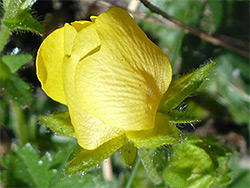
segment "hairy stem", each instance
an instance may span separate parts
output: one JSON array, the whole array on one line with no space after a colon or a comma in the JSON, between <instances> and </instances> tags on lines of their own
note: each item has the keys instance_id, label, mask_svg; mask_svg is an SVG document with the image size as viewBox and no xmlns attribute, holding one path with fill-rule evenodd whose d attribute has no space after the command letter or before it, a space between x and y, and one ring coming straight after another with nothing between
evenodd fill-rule
<instances>
[{"instance_id":1,"label":"hairy stem","mask_svg":"<svg viewBox=\"0 0 250 188\"><path fill-rule=\"evenodd\" d=\"M136 173L138 168L140 164L140 160L137 160L137 161L133 169L128 181L126 187L124 188L130 188Z\"/></svg>"},{"instance_id":2,"label":"hairy stem","mask_svg":"<svg viewBox=\"0 0 250 188\"><path fill-rule=\"evenodd\" d=\"M20 107L13 103L10 103L10 126L12 127L16 137L18 145L23 146L28 140L27 125L25 123L24 111Z\"/></svg>"}]
</instances>

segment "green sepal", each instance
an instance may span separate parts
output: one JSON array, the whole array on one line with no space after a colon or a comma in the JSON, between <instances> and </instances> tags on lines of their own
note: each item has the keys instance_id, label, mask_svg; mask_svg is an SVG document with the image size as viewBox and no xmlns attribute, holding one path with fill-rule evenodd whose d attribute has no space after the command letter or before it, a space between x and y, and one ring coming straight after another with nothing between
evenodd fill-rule
<instances>
[{"instance_id":1,"label":"green sepal","mask_svg":"<svg viewBox=\"0 0 250 188\"><path fill-rule=\"evenodd\" d=\"M136 162L137 152L137 148L135 147L133 142L127 139L126 138L124 144L120 149L121 157L124 163L129 167L130 167L134 166L135 160Z\"/></svg>"},{"instance_id":2,"label":"green sepal","mask_svg":"<svg viewBox=\"0 0 250 188\"><path fill-rule=\"evenodd\" d=\"M105 143L96 149L94 150L88 150L84 149L79 146L77 146L68 159L68 163L66 167L64 172L64 176L70 175L75 173L82 172L97 165L110 156L118 149L124 144L124 136L120 136L120 137L115 138Z\"/></svg>"},{"instance_id":3,"label":"green sepal","mask_svg":"<svg viewBox=\"0 0 250 188\"><path fill-rule=\"evenodd\" d=\"M135 131L126 133L128 139L134 142L135 147L147 148L148 149L158 147L164 145L168 145L175 144L179 142L180 134L180 130L170 123L168 116L165 115L161 113L157 112L156 117L155 125L153 129L146 130L140 131Z\"/></svg>"},{"instance_id":4,"label":"green sepal","mask_svg":"<svg viewBox=\"0 0 250 188\"><path fill-rule=\"evenodd\" d=\"M2 60L4 64L5 63L9 68L12 73L14 73L21 67L25 64L29 62L32 58L33 57L29 54L19 54L17 55L6 55L2 56Z\"/></svg>"},{"instance_id":5,"label":"green sepal","mask_svg":"<svg viewBox=\"0 0 250 188\"><path fill-rule=\"evenodd\" d=\"M39 34L44 33L44 30L42 26L39 21L38 21L34 18L32 16L28 11L24 10L20 13L19 13L14 17L4 18L2 21L2 23L10 29L14 30L17 29L25 30L37 33Z\"/></svg>"},{"instance_id":6,"label":"green sepal","mask_svg":"<svg viewBox=\"0 0 250 188\"><path fill-rule=\"evenodd\" d=\"M199 68L195 71L186 75L180 76L182 77L173 80L165 94L164 94L159 107L159 111L163 110L168 111L173 109L178 106L181 102L191 94L195 92L195 91L201 84L206 77L209 72L215 64L215 62L212 62L208 64Z\"/></svg>"},{"instance_id":7,"label":"green sepal","mask_svg":"<svg viewBox=\"0 0 250 188\"><path fill-rule=\"evenodd\" d=\"M1 87L4 88L4 92L8 99L20 106L22 107L26 107L27 106L31 103L32 99L32 96L30 92L30 86L20 78L14 74L12 74L9 78L3 81L1 81Z\"/></svg>"},{"instance_id":8,"label":"green sepal","mask_svg":"<svg viewBox=\"0 0 250 188\"><path fill-rule=\"evenodd\" d=\"M189 123L196 122L198 121L194 115L194 114L188 111L181 110L177 110L163 111L164 110L160 111L162 113L168 116L169 117L169 121L172 123Z\"/></svg>"},{"instance_id":9,"label":"green sepal","mask_svg":"<svg viewBox=\"0 0 250 188\"><path fill-rule=\"evenodd\" d=\"M67 136L75 138L76 137L75 134L73 126L71 123L71 121L70 116L68 111L64 111L66 112L58 112L44 116L40 116L38 119L40 123L44 125L56 133L65 136Z\"/></svg>"}]
</instances>

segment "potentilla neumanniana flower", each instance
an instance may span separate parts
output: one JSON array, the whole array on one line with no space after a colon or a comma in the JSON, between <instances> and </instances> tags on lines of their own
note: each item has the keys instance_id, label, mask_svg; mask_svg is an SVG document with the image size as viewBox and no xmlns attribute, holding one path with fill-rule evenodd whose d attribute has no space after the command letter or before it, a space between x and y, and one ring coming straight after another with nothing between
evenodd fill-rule
<instances>
[{"instance_id":1,"label":"potentilla neumanniana flower","mask_svg":"<svg viewBox=\"0 0 250 188\"><path fill-rule=\"evenodd\" d=\"M179 132L177 128L170 124L167 117L157 111L161 99L163 95L167 90L170 84L172 76L172 72L170 64L166 56L145 34L127 12L120 8L111 8L97 17L91 17L91 21L76 21L52 32L43 42L38 52L36 63L38 77L46 94L54 100L60 102L68 107L72 125L73 125L78 143L83 149L92 150L109 141L118 137L125 137L134 142L135 146L144 147L145 140L152 141L152 145L159 146L157 142L172 134L178 137ZM157 137L158 141L153 138ZM171 143L170 139L167 143Z\"/></svg>"}]
</instances>

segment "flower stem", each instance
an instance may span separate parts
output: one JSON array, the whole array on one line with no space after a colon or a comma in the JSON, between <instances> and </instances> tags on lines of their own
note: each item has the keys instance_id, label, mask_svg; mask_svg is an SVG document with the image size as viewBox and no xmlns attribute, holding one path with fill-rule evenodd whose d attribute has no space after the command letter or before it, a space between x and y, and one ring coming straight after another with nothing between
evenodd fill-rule
<instances>
[{"instance_id":1,"label":"flower stem","mask_svg":"<svg viewBox=\"0 0 250 188\"><path fill-rule=\"evenodd\" d=\"M1 54L4 48L4 47L8 41L10 33L10 29L3 24L1 24L0 27L0 54Z\"/></svg>"},{"instance_id":2,"label":"flower stem","mask_svg":"<svg viewBox=\"0 0 250 188\"><path fill-rule=\"evenodd\" d=\"M28 140L27 127L25 121L24 112L20 107L13 103L10 103L10 126L12 127L16 137L18 145L23 146Z\"/></svg>"},{"instance_id":3,"label":"flower stem","mask_svg":"<svg viewBox=\"0 0 250 188\"><path fill-rule=\"evenodd\" d=\"M130 188L133 181L135 175L140 164L140 160L138 159L136 162L136 163L129 178L129 179L125 188Z\"/></svg>"}]
</instances>

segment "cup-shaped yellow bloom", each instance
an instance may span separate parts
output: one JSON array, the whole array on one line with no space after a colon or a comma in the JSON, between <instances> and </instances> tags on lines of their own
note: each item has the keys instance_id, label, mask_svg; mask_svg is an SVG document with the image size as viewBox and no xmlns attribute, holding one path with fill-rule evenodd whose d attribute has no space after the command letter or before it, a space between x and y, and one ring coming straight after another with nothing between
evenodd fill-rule
<instances>
[{"instance_id":1,"label":"cup-shaped yellow bloom","mask_svg":"<svg viewBox=\"0 0 250 188\"><path fill-rule=\"evenodd\" d=\"M52 32L43 42L38 52L36 63L38 77L42 85L42 89L53 99L68 106L72 124L73 124L79 145L85 149L92 150L114 138L125 135L139 146L145 139L149 139L155 135L166 134L166 131L171 132L169 127L162 122L167 119L157 112L160 101L170 84L172 75L170 63L165 55L145 34L127 12L119 8L112 8L96 17L91 17L91 21L76 21Z\"/></svg>"}]
</instances>

